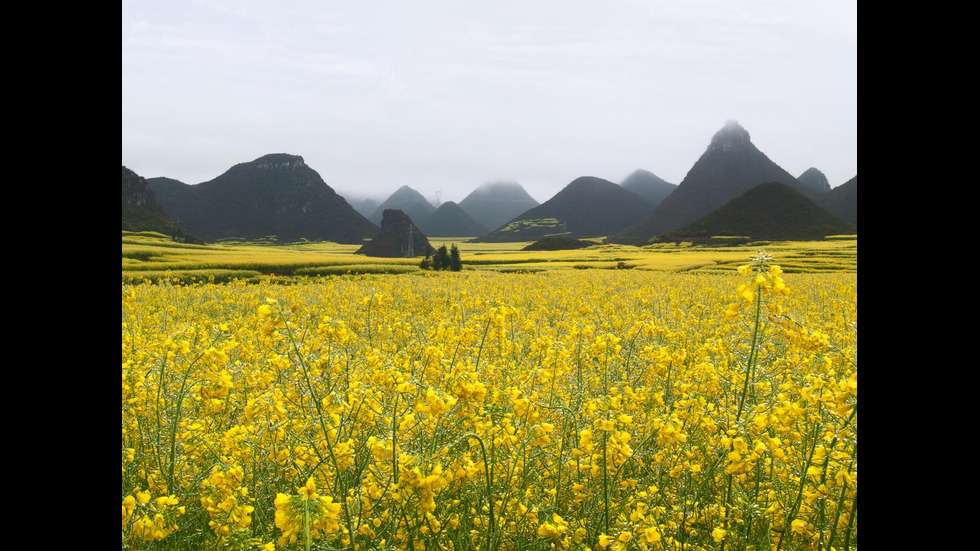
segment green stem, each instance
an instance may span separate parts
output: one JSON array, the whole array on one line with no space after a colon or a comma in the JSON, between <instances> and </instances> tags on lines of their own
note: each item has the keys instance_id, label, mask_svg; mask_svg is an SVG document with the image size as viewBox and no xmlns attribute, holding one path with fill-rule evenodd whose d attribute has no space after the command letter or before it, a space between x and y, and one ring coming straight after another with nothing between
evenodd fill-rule
<instances>
[{"instance_id":1,"label":"green stem","mask_svg":"<svg viewBox=\"0 0 980 551\"><path fill-rule=\"evenodd\" d=\"M489 327L492 320L488 319L480 344L476 361L474 367L475 371L479 366L486 337L488 333Z\"/></svg>"},{"instance_id":2,"label":"green stem","mask_svg":"<svg viewBox=\"0 0 980 551\"><path fill-rule=\"evenodd\" d=\"M608 488L607 459L607 449L608 433L603 430L602 449L603 456L602 475L603 501L603 533L609 535L609 511Z\"/></svg>"},{"instance_id":3,"label":"green stem","mask_svg":"<svg viewBox=\"0 0 980 551\"><path fill-rule=\"evenodd\" d=\"M288 323L284 323L286 332L303 372L304 380L317 413L317 420L324 437L329 457L336 474L336 484L330 488L331 494L336 497L343 506L345 521L348 528L352 525L347 496L347 489L343 481L341 470L333 449L333 445L330 441L329 432L321 406L321 402L312 384L307 363L303 358L300 348ZM311 437L312 448L323 463L324 462L320 451ZM284 318L281 308L279 308L279 316Z\"/></svg>"},{"instance_id":4,"label":"green stem","mask_svg":"<svg viewBox=\"0 0 980 551\"><path fill-rule=\"evenodd\" d=\"M735 422L737 424L743 411L745 400L755 363L757 359L757 349L761 341L760 330L761 317L762 295L762 289L757 289L755 318L750 352L746 367L745 378L742 390Z\"/></svg>"},{"instance_id":5,"label":"green stem","mask_svg":"<svg viewBox=\"0 0 980 551\"><path fill-rule=\"evenodd\" d=\"M484 460L489 518L489 527L487 540L494 548L494 531L495 527L494 506L492 487L492 464L489 460L483 440L477 435L473 433L467 433L462 438L473 438L477 440L480 446Z\"/></svg>"},{"instance_id":6,"label":"green stem","mask_svg":"<svg viewBox=\"0 0 980 551\"><path fill-rule=\"evenodd\" d=\"M371 346L373 345L372 339L371 324L371 312L373 300L373 296L368 299L368 308L366 317L367 319L367 327L368 345Z\"/></svg>"},{"instance_id":7,"label":"green stem","mask_svg":"<svg viewBox=\"0 0 980 551\"><path fill-rule=\"evenodd\" d=\"M848 525L846 530L842 549L846 550L850 549L849 543L852 529L854 522L854 518L857 512L857 491L855 488L855 493L854 497L852 501L852 510L849 516L848 521Z\"/></svg>"},{"instance_id":8,"label":"green stem","mask_svg":"<svg viewBox=\"0 0 980 551\"><path fill-rule=\"evenodd\" d=\"M806 460L801 471L800 482L797 495L789 514L786 518L786 524L778 542L775 551L779 551L788 532L792 538L792 531L791 526L801 504L805 487L807 483L807 472L812 462L819 436L819 426L815 426L811 437L812 443Z\"/></svg>"},{"instance_id":9,"label":"green stem","mask_svg":"<svg viewBox=\"0 0 980 551\"><path fill-rule=\"evenodd\" d=\"M603 428L603 440L602 444L603 458L603 502L604 510L603 514L604 524L604 533L609 535L609 508L608 485L608 468L607 449L609 432ZM603 384L604 396L607 401L607 408L611 408L611 404L608 403L609 389L608 376L609 354L609 344L607 341L606 345L604 366L603 367ZM606 416L608 421L612 411L607 410Z\"/></svg>"},{"instance_id":10,"label":"green stem","mask_svg":"<svg viewBox=\"0 0 980 551\"><path fill-rule=\"evenodd\" d=\"M304 539L305 547L306 551L309 551L310 547L310 540L309 517L309 498L304 501L304 533L305 537Z\"/></svg>"},{"instance_id":11,"label":"green stem","mask_svg":"<svg viewBox=\"0 0 980 551\"><path fill-rule=\"evenodd\" d=\"M392 477L395 484L397 484L399 475L398 466L397 447L396 443L397 433L397 408L398 394L395 392L392 419Z\"/></svg>"},{"instance_id":12,"label":"green stem","mask_svg":"<svg viewBox=\"0 0 980 551\"><path fill-rule=\"evenodd\" d=\"M176 493L177 489L174 486L174 473L176 461L176 453L177 441L176 434L181 414L182 404L187 388L188 379L191 371L198 361L205 355L203 351L191 362L184 374L178 394L175 403L175 411L171 426L171 445L169 461L167 491L169 493ZM218 334L211 342L207 348L213 347L220 339L222 335Z\"/></svg>"}]
</instances>

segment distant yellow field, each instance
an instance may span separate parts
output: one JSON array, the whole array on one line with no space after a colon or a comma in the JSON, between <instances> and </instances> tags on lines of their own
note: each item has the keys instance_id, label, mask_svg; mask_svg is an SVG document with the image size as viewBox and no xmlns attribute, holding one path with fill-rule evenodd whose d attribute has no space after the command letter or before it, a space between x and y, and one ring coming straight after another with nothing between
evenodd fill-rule
<instances>
[{"instance_id":1,"label":"distant yellow field","mask_svg":"<svg viewBox=\"0 0 980 551\"><path fill-rule=\"evenodd\" d=\"M784 270L794 273L857 272L857 237L814 242L776 242L723 247L696 247L688 245L663 244L640 247L621 245L598 245L583 249L556 251L522 251L529 243L471 243L467 238L429 238L433 247L457 245L461 252L464 270L529 271L564 269L633 269L672 272L726 272L743 262L755 250L762 247L780 257ZM410 271L418 266L420 258L379 258L353 254L360 246L331 243L307 243L283 245L232 244L192 245L176 243L159 234L124 234L122 240L122 276L126 280L157 279L163 277L205 279L216 274L224 278L260 279L271 275L277 277L290 276L309 269L330 267L334 273L343 273L342 267L347 266L352 273Z\"/></svg>"}]
</instances>

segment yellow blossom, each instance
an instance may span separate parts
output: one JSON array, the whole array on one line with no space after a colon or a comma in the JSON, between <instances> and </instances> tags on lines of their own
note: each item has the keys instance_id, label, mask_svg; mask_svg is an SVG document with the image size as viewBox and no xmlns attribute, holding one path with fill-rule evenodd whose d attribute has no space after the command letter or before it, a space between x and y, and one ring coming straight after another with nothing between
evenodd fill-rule
<instances>
[{"instance_id":1,"label":"yellow blossom","mask_svg":"<svg viewBox=\"0 0 980 551\"><path fill-rule=\"evenodd\" d=\"M309 477L306 482L304 486L299 488L298 492L302 500L304 501L317 498L315 481L313 477Z\"/></svg>"}]
</instances>

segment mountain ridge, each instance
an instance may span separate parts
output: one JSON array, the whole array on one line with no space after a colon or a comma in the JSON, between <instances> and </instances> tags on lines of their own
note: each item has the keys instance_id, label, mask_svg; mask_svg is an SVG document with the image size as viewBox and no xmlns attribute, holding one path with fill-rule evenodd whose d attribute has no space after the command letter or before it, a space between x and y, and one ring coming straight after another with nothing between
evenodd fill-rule
<instances>
[{"instance_id":1,"label":"mountain ridge","mask_svg":"<svg viewBox=\"0 0 980 551\"><path fill-rule=\"evenodd\" d=\"M659 204L677 188L677 184L673 184L666 181L647 170L641 169L637 169L620 182L620 186L650 200L655 206Z\"/></svg>"},{"instance_id":2,"label":"mountain ridge","mask_svg":"<svg viewBox=\"0 0 980 551\"><path fill-rule=\"evenodd\" d=\"M653 207L650 201L607 180L591 176L584 176L575 179L552 198L538 206L526 211L503 226L478 239L485 242L516 241L535 241L550 235L563 235L579 239L605 236L615 232L642 216Z\"/></svg>"},{"instance_id":3,"label":"mountain ridge","mask_svg":"<svg viewBox=\"0 0 980 551\"><path fill-rule=\"evenodd\" d=\"M518 182L503 180L484 182L467 195L459 204L460 208L477 222L490 230L495 230L530 209L539 206L539 202L529 195L525 189Z\"/></svg>"},{"instance_id":4,"label":"mountain ridge","mask_svg":"<svg viewBox=\"0 0 980 551\"><path fill-rule=\"evenodd\" d=\"M666 241L688 239L707 239L713 236L744 236L753 241L766 240L820 240L829 235L844 235L858 232L856 226L846 222L827 211L796 189L778 182L765 182L754 187L696 221L676 230L661 235L659 240Z\"/></svg>"},{"instance_id":5,"label":"mountain ridge","mask_svg":"<svg viewBox=\"0 0 980 551\"><path fill-rule=\"evenodd\" d=\"M185 229L176 221L172 219L161 204L146 179L122 165L122 231L152 231L171 236L174 240L192 243L199 243L203 241Z\"/></svg>"},{"instance_id":6,"label":"mountain ridge","mask_svg":"<svg viewBox=\"0 0 980 551\"><path fill-rule=\"evenodd\" d=\"M250 162L237 164L221 175L209 181L190 186L168 178L156 178L148 180L166 211L176 220L207 242L230 238L252 240L274 236L281 242L303 240L360 243L374 235L379 227L365 218L323 181L318 173L306 165L301 156L280 153L265 155Z\"/></svg>"},{"instance_id":7,"label":"mountain ridge","mask_svg":"<svg viewBox=\"0 0 980 551\"><path fill-rule=\"evenodd\" d=\"M618 184L592 176L578 177L544 203L538 203L519 183L510 180L490 181L477 187L459 203L448 202L436 208L414 189L403 185L382 204L374 203L376 216L396 206L428 233L456 237L476 237L485 241L537 240L547 235L563 235L581 238L606 237L607 242L638 244L693 223L761 183L780 182L796 190L828 212L856 226L857 220L856 177L833 189L822 172L812 167L795 178L753 146L749 132L731 119L711 138L707 148L679 185L668 183L647 170L637 169ZM338 194L299 156L277 152L232 167L216 178L193 186L167 177L143 179L161 209L174 224L209 241L225 239L256 240L273 236L280 242L303 240L363 243L377 233L378 226L355 207L366 211L370 202L351 202ZM130 201L146 201L136 193ZM124 211L127 202L124 180ZM474 234L484 228L482 236Z\"/></svg>"},{"instance_id":8,"label":"mountain ridge","mask_svg":"<svg viewBox=\"0 0 980 551\"><path fill-rule=\"evenodd\" d=\"M759 184L770 181L783 183L799 191L809 199L816 200L817 193L780 167L752 144L749 133L734 120L729 120L712 138L707 148L675 190L650 212L638 221L607 240L614 243L641 244L656 236L675 230L695 221Z\"/></svg>"},{"instance_id":9,"label":"mountain ridge","mask_svg":"<svg viewBox=\"0 0 980 551\"><path fill-rule=\"evenodd\" d=\"M439 237L475 237L484 235L488 232L488 228L475 220L454 201L447 201L439 206L431 215L417 224L424 234Z\"/></svg>"},{"instance_id":10,"label":"mountain ridge","mask_svg":"<svg viewBox=\"0 0 980 551\"><path fill-rule=\"evenodd\" d=\"M407 185L402 185L377 207L372 215L368 218L373 222L378 224L382 221L384 211L391 209L400 210L406 214L414 221L420 221L429 217L436 209L421 193Z\"/></svg>"}]
</instances>

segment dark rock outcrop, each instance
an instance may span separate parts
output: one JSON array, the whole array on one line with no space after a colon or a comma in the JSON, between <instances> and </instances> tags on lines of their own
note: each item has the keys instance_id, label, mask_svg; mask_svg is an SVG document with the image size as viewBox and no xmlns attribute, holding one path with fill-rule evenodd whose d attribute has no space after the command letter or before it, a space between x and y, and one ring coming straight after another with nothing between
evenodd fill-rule
<instances>
[{"instance_id":1,"label":"dark rock outcrop","mask_svg":"<svg viewBox=\"0 0 980 551\"><path fill-rule=\"evenodd\" d=\"M383 213L380 233L370 241L357 250L356 253L374 257L399 258L409 258L421 256L430 256L435 253L435 249L430 245L426 237L412 222L408 214L396 209L386 209Z\"/></svg>"},{"instance_id":2,"label":"dark rock outcrop","mask_svg":"<svg viewBox=\"0 0 980 551\"><path fill-rule=\"evenodd\" d=\"M122 170L122 231L152 231L173 237L175 240L196 243L202 241L187 231L169 216L158 201L154 192L145 178L140 176L123 165Z\"/></svg>"}]
</instances>

